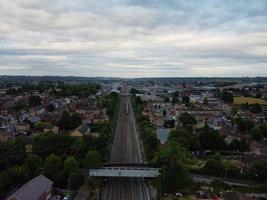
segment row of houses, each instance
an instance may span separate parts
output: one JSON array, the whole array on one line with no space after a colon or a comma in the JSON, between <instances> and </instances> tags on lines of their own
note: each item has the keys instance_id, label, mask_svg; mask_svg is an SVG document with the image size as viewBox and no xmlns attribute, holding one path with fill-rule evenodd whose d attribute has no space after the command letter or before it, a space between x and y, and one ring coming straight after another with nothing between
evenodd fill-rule
<instances>
[{"instance_id":1,"label":"row of houses","mask_svg":"<svg viewBox=\"0 0 267 200\"><path fill-rule=\"evenodd\" d=\"M59 129L55 126L56 122L64 110L81 114L82 118L88 121L99 123L108 120L104 110L98 108L96 105L95 97L93 96L86 98L81 99L75 96L67 97L56 97L45 94L38 94L41 98L41 104L35 107L27 109L22 108L18 110L15 109L17 105L21 102L26 102L30 94L21 95L13 97L6 95L2 95L0 99L0 141L6 141L14 137L21 135L26 136L39 133L51 131L58 134ZM39 122L45 123L43 130L34 129L34 125ZM83 123L79 130L84 130L85 124Z\"/></svg>"}]
</instances>

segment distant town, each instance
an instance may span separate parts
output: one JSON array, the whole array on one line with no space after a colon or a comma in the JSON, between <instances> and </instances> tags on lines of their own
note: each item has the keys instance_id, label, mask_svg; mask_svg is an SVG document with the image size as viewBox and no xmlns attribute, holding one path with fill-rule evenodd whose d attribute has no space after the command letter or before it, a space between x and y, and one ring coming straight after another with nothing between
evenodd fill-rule
<instances>
[{"instance_id":1,"label":"distant town","mask_svg":"<svg viewBox=\"0 0 267 200\"><path fill-rule=\"evenodd\" d=\"M181 78L139 78L135 79L70 77L50 76L39 77L31 76L0 76L0 199L14 200L49 199L53 200L62 199L112 199L115 190L114 185L120 185L115 177L101 176L89 176L90 168L101 174L105 169L118 170L117 165L124 164L126 170L135 169L141 173L141 169L158 169L159 175L149 178L140 176L131 188L141 184L142 199L217 199L234 200L249 199L267 199L267 78L263 77L221 78L217 77ZM123 151L127 156L129 150L129 158L124 160ZM134 157L140 150L140 158Z\"/></svg>"}]
</instances>

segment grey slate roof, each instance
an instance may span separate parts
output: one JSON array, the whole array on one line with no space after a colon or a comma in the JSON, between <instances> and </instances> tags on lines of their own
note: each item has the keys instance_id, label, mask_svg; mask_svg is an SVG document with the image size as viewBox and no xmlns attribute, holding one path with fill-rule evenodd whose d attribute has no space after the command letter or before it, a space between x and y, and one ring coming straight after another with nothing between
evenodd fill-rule
<instances>
[{"instance_id":1,"label":"grey slate roof","mask_svg":"<svg viewBox=\"0 0 267 200\"><path fill-rule=\"evenodd\" d=\"M12 197L16 197L17 199L24 200L36 200L46 191L53 185L53 181L42 175L40 175L32 179L25 184L8 197L7 200L11 199Z\"/></svg>"},{"instance_id":2,"label":"grey slate roof","mask_svg":"<svg viewBox=\"0 0 267 200\"><path fill-rule=\"evenodd\" d=\"M31 116L29 119L31 123L35 123L41 120L41 118L37 116Z\"/></svg>"},{"instance_id":3,"label":"grey slate roof","mask_svg":"<svg viewBox=\"0 0 267 200\"><path fill-rule=\"evenodd\" d=\"M80 133L85 134L88 129L90 129L90 125L88 124L83 124L78 130Z\"/></svg>"}]
</instances>

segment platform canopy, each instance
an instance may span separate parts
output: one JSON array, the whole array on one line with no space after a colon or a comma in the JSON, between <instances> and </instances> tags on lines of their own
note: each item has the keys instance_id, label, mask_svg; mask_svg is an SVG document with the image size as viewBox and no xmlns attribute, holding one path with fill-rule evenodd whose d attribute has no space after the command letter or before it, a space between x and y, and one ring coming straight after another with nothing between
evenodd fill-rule
<instances>
[{"instance_id":1,"label":"platform canopy","mask_svg":"<svg viewBox=\"0 0 267 200\"><path fill-rule=\"evenodd\" d=\"M133 177L152 178L156 177L160 174L158 168L149 168L127 167L103 167L105 168L93 169L89 169L89 176L100 177Z\"/></svg>"}]
</instances>

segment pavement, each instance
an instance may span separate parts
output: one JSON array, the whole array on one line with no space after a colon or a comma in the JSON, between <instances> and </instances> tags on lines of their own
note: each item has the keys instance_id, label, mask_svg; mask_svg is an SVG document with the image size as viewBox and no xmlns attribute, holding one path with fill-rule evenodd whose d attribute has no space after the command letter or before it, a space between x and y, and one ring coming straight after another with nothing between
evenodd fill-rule
<instances>
[{"instance_id":1,"label":"pavement","mask_svg":"<svg viewBox=\"0 0 267 200\"><path fill-rule=\"evenodd\" d=\"M87 196L88 186L88 177L87 177L84 179L84 183L83 184L80 188L77 195L76 194L75 200L86 200Z\"/></svg>"},{"instance_id":2,"label":"pavement","mask_svg":"<svg viewBox=\"0 0 267 200\"><path fill-rule=\"evenodd\" d=\"M193 180L193 181L198 182L204 182L209 183L216 179L218 179L227 184L232 186L249 187L253 185L255 185L255 183L249 180L240 179L232 178L224 178L216 177L207 175L197 174L193 174L192 172L191 176Z\"/></svg>"},{"instance_id":3,"label":"pavement","mask_svg":"<svg viewBox=\"0 0 267 200\"><path fill-rule=\"evenodd\" d=\"M77 197L76 195L75 200L86 200L87 194L88 193L82 192L78 192Z\"/></svg>"}]
</instances>

